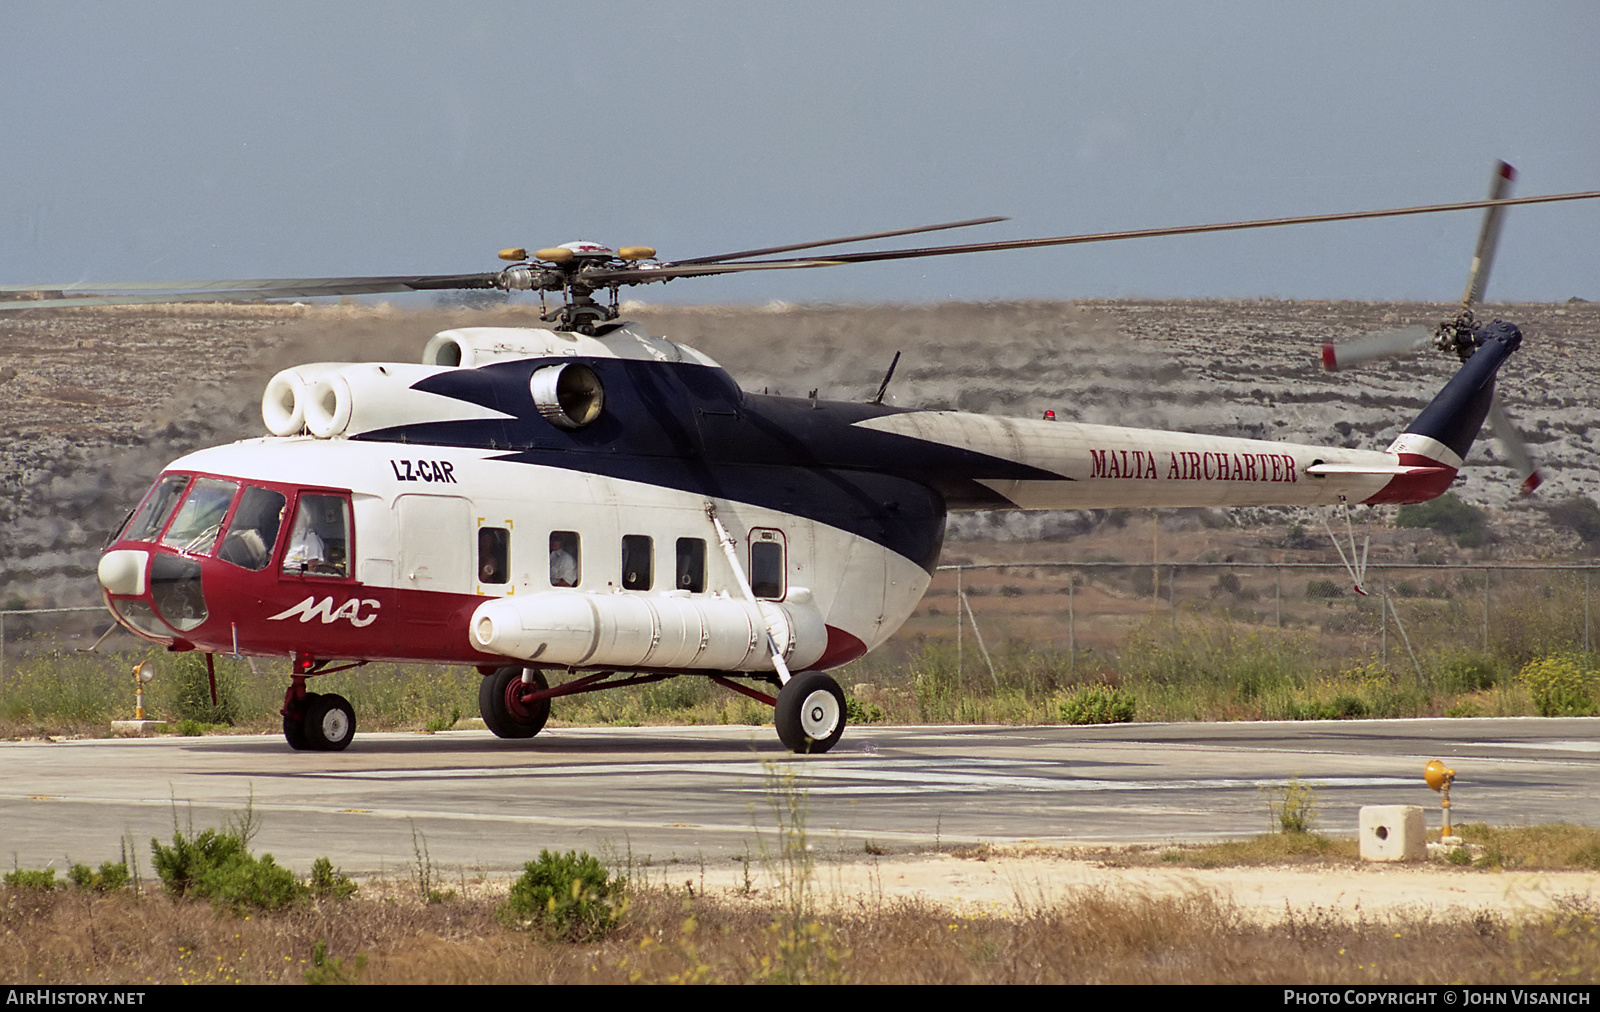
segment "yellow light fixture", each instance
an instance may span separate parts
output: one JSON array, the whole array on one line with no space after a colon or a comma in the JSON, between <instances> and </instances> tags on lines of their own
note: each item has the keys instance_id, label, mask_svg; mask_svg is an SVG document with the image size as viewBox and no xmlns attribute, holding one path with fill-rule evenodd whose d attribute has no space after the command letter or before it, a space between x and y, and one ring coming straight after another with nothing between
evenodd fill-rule
<instances>
[{"instance_id":1,"label":"yellow light fixture","mask_svg":"<svg viewBox=\"0 0 1600 1012\"><path fill-rule=\"evenodd\" d=\"M133 667L132 672L136 687L136 705L135 720L144 720L143 697L144 685L152 680L154 675L154 667L151 661L145 661Z\"/></svg>"},{"instance_id":2,"label":"yellow light fixture","mask_svg":"<svg viewBox=\"0 0 1600 1012\"><path fill-rule=\"evenodd\" d=\"M1454 836L1450 820L1451 803L1449 799L1449 788L1456 772L1437 759L1428 761L1424 769L1424 781L1431 789L1441 794L1441 805L1443 814L1441 834L1441 841Z\"/></svg>"}]
</instances>

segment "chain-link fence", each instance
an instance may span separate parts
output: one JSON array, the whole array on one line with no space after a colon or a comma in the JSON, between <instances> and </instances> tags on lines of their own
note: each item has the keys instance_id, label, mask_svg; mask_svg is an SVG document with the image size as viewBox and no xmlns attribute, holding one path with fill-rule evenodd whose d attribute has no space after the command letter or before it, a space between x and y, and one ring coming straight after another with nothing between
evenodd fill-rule
<instances>
[{"instance_id":1,"label":"chain-link fence","mask_svg":"<svg viewBox=\"0 0 1600 1012\"><path fill-rule=\"evenodd\" d=\"M955 644L962 665L982 671L999 643L1064 650L1068 666L1118 667L1128 649L1178 647L1187 638L1224 629L1232 636L1291 638L1327 665L1371 661L1423 675L1427 657L1477 653L1515 663L1558 650L1593 650L1597 633L1596 564L1517 564L1445 565L1372 563L1358 588L1340 564L1201 562L1197 563L1039 562L944 565L902 635Z\"/></svg>"},{"instance_id":2,"label":"chain-link fence","mask_svg":"<svg viewBox=\"0 0 1600 1012\"><path fill-rule=\"evenodd\" d=\"M91 652L109 648L116 650L144 648L147 644L118 626L104 606L82 606L78 607L0 609L0 679L5 675L9 662L23 656L49 652L72 651Z\"/></svg>"}]
</instances>

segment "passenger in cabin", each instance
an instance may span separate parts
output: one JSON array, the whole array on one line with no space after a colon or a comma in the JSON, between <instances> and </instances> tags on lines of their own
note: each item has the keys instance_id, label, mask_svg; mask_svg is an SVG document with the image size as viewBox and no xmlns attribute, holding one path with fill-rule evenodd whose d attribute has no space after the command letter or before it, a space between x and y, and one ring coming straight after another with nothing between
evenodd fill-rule
<instances>
[{"instance_id":1,"label":"passenger in cabin","mask_svg":"<svg viewBox=\"0 0 1600 1012\"><path fill-rule=\"evenodd\" d=\"M565 588L576 587L579 578L577 533L566 531L553 531L550 537L550 582L552 587Z\"/></svg>"}]
</instances>

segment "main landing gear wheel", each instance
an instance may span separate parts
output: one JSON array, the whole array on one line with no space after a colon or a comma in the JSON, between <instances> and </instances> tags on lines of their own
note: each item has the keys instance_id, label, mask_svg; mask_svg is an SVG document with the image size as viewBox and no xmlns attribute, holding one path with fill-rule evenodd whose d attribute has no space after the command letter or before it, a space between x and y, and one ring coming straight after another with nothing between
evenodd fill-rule
<instances>
[{"instance_id":1,"label":"main landing gear wheel","mask_svg":"<svg viewBox=\"0 0 1600 1012\"><path fill-rule=\"evenodd\" d=\"M793 677L779 691L775 712L775 722L778 735L783 744L793 752L818 754L827 752L838 742L846 725L846 709L844 693L832 677L821 672L803 672Z\"/></svg>"},{"instance_id":2,"label":"main landing gear wheel","mask_svg":"<svg viewBox=\"0 0 1600 1012\"><path fill-rule=\"evenodd\" d=\"M546 724L550 710L550 701L546 698L530 704L523 703L522 695L528 687L541 690L548 689L548 683L542 672L536 669L527 669L532 681L526 688L523 683L524 668L507 665L482 678L479 696L480 712L487 726L496 736L509 739L530 738L538 734Z\"/></svg>"},{"instance_id":3,"label":"main landing gear wheel","mask_svg":"<svg viewBox=\"0 0 1600 1012\"><path fill-rule=\"evenodd\" d=\"M307 703L302 726L307 748L320 751L342 751L353 741L356 724L352 705L342 696L335 694L318 694Z\"/></svg>"},{"instance_id":4,"label":"main landing gear wheel","mask_svg":"<svg viewBox=\"0 0 1600 1012\"><path fill-rule=\"evenodd\" d=\"M308 750L312 747L307 740L305 729L305 715L312 704L319 698L319 694L307 692L301 701L297 712L283 714L283 730L286 741L293 750L300 751Z\"/></svg>"}]
</instances>

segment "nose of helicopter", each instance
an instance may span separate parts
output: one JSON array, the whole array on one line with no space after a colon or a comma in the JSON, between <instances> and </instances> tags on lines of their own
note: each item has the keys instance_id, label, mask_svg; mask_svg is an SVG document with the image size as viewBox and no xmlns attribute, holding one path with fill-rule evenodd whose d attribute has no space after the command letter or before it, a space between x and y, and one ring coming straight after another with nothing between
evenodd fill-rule
<instances>
[{"instance_id":1,"label":"nose of helicopter","mask_svg":"<svg viewBox=\"0 0 1600 1012\"><path fill-rule=\"evenodd\" d=\"M122 549L109 551L103 554L97 568L98 582L107 593L118 595L143 595L145 588L145 576L149 553L142 550Z\"/></svg>"},{"instance_id":2,"label":"nose of helicopter","mask_svg":"<svg viewBox=\"0 0 1600 1012\"><path fill-rule=\"evenodd\" d=\"M208 612L201 582L201 566L198 560L175 554L119 547L103 553L97 568L97 580L106 593L108 605L122 623L142 635L166 642L172 641L175 632L180 635L195 629L206 621Z\"/></svg>"}]
</instances>

